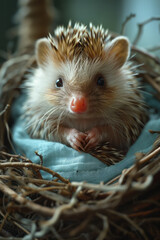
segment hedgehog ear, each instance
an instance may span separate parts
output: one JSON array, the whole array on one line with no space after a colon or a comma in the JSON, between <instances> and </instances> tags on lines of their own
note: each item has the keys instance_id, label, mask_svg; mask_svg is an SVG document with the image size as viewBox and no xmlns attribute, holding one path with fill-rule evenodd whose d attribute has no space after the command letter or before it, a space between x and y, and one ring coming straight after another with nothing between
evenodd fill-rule
<instances>
[{"instance_id":1,"label":"hedgehog ear","mask_svg":"<svg viewBox=\"0 0 160 240\"><path fill-rule=\"evenodd\" d=\"M36 56L37 62L39 66L39 67L44 68L48 62L48 61L51 57L52 48L49 41L45 38L44 38L37 40L36 45Z\"/></svg>"},{"instance_id":2,"label":"hedgehog ear","mask_svg":"<svg viewBox=\"0 0 160 240\"><path fill-rule=\"evenodd\" d=\"M107 53L108 51L108 54L109 58L114 60L114 63L117 68L121 68L127 60L129 56L130 52L129 42L127 38L125 37L118 37L113 40L112 40L110 44Z\"/></svg>"}]
</instances>

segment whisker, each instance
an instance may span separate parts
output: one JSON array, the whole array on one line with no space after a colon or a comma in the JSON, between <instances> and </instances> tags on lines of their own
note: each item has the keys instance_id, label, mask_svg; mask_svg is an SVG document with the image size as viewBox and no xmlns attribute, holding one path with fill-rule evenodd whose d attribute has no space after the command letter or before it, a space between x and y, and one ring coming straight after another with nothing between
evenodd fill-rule
<instances>
[{"instance_id":1,"label":"whisker","mask_svg":"<svg viewBox=\"0 0 160 240\"><path fill-rule=\"evenodd\" d=\"M62 111L62 112L59 116L57 122L57 134L59 130L59 127L62 117L64 113L64 111Z\"/></svg>"},{"instance_id":2,"label":"whisker","mask_svg":"<svg viewBox=\"0 0 160 240\"><path fill-rule=\"evenodd\" d=\"M43 122L41 121L43 121L45 116L51 112L52 108L49 109L49 110L42 115L42 117L38 118L37 119L37 115L35 120L34 121L33 117L27 125L26 124L25 130L33 125L36 125L38 122L39 124Z\"/></svg>"},{"instance_id":3,"label":"whisker","mask_svg":"<svg viewBox=\"0 0 160 240\"><path fill-rule=\"evenodd\" d=\"M54 108L56 107L52 108L52 110L49 114L45 120L45 125L46 123L49 119L52 114L56 111L58 110L58 108Z\"/></svg>"}]
</instances>

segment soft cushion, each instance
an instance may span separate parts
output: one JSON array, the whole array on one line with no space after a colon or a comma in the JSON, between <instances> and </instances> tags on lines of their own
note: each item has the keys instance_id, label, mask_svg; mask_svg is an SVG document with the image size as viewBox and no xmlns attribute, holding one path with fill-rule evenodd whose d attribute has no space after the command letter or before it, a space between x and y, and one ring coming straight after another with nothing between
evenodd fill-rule
<instances>
[{"instance_id":1,"label":"soft cushion","mask_svg":"<svg viewBox=\"0 0 160 240\"><path fill-rule=\"evenodd\" d=\"M160 104L157 100L153 99L150 94L146 93L145 98L146 102L152 107L151 109L150 120L146 124L141 134L137 140L130 148L125 158L120 162L112 166L108 166L101 162L97 159L90 155L82 152L80 153L75 150L60 143L50 142L45 140L37 139L33 139L26 133L25 128L21 119L22 109L22 103L24 100L24 95L20 96L15 102L12 108L12 118L14 122L12 129L12 135L13 141L17 154L24 154L31 160L35 163L40 163L40 158L35 154L35 150L36 151L43 156L43 165L55 171L71 181L85 181L94 183L98 183L101 181L106 182L120 174L121 174L122 170L131 166L135 161L135 152L141 152L146 153L151 150L153 144L158 134L151 134L149 131L150 129L155 131L160 129ZM42 171L42 176L46 179L50 179L53 177L47 173Z\"/></svg>"}]
</instances>

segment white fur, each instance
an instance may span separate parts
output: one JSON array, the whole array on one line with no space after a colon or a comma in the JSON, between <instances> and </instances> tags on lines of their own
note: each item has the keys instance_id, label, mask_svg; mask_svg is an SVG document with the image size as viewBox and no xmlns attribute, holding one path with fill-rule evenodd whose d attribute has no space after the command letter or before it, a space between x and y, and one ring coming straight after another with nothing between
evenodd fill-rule
<instances>
[{"instance_id":1,"label":"white fur","mask_svg":"<svg viewBox=\"0 0 160 240\"><path fill-rule=\"evenodd\" d=\"M108 52L112 49L116 41L123 38L118 38L108 43L105 47L106 58L93 60L83 56L73 58L73 60L67 60L55 65L52 54L52 49L47 39L38 40L36 53L37 57L38 67L34 70L32 75L28 79L26 86L28 89L28 95L27 100L24 105L24 109L27 123L26 124L26 128L31 128L30 134L35 137L47 138L48 140L61 141L61 137L58 133L59 127L61 125L67 128L74 128L81 132L85 132L97 126L103 126L111 130L111 134L110 139L114 138L115 142L117 141L117 132L119 131L119 137L123 138L124 123L117 113L121 111L127 111L128 119L132 119L138 115L136 107L127 100L132 96L140 103L140 100L135 93L135 89L132 88L135 83L135 81L129 67L129 63L124 62L128 60L129 52L121 67L117 67L115 56L106 57ZM70 107L72 99L77 96L83 96L87 99L88 107L86 112L79 114L72 112ZM44 64L38 58L40 44L44 44L45 42L48 48ZM102 74L106 82L106 90L97 85L95 77L98 74ZM101 103L105 100L104 95L107 94L107 88L109 89L113 88L115 92L114 98L110 99L109 103L103 104ZM58 89L56 87L56 80L61 77L63 81L63 87ZM64 32L66 35L69 30L65 30L63 27L56 30L55 35L60 35ZM86 27L82 25L75 25L75 29L80 29L81 35L86 28ZM96 28L94 27L94 32L100 31L105 34L102 27ZM80 35L77 32L76 38L78 39ZM58 46L55 39L55 47ZM91 24L89 28L93 28ZM104 98L100 98L102 94ZM131 136L127 136L129 140ZM126 43L127 45L127 40L125 37ZM128 129L126 129L127 134Z\"/></svg>"},{"instance_id":2,"label":"white fur","mask_svg":"<svg viewBox=\"0 0 160 240\"><path fill-rule=\"evenodd\" d=\"M45 68L37 68L32 75L29 80L27 84L29 88L28 95L28 100L26 104L32 107L33 112L35 112L35 116L32 120L35 122L36 117L40 118L45 115L46 112L53 107L54 109L54 103L51 104L46 97L46 93L51 89L55 89L55 84L56 80L61 76L64 81L64 88L57 91L57 95L59 91L63 92L60 101L61 106L58 106L57 110L52 112L53 118L56 117L56 118L60 115L62 111L65 111L64 116L66 116L63 120L64 124L69 127L73 127L82 131L89 129L97 124L102 125L107 122L114 122L114 113L113 109L117 110L122 107L120 106L126 103L127 99L133 91L130 86L130 79L133 77L128 69L127 65L125 65L120 69L114 70L112 60L105 63L99 60L92 62L88 60L82 61L74 59L73 61L67 61L63 63L57 68L52 61L49 61ZM108 87L116 87L117 89L116 98L113 100L111 108L108 111L108 119L101 119L101 116L97 116L90 108L90 112L92 112L91 117L87 112L83 114L77 115L71 113L70 108L70 104L72 97L79 95L83 95L85 91L85 83L92 82L94 88L98 88L95 82L93 82L94 77L98 73L102 73L106 79ZM72 85L72 92L65 92L65 85L69 85L67 84ZM78 88L79 82L83 82L84 90ZM87 98L91 98L88 95ZM92 117L95 116L95 119ZM99 104L99 108L101 107Z\"/></svg>"}]
</instances>

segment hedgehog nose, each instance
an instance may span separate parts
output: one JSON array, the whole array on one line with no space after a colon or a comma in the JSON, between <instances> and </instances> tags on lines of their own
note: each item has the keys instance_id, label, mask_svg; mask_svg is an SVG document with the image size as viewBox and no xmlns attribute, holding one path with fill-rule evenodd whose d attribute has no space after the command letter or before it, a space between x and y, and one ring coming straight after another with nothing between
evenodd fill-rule
<instances>
[{"instance_id":1,"label":"hedgehog nose","mask_svg":"<svg viewBox=\"0 0 160 240\"><path fill-rule=\"evenodd\" d=\"M71 101L70 107L73 112L78 113L82 113L86 111L87 109L87 101L85 97L83 96L75 96L77 97L73 97L73 99Z\"/></svg>"}]
</instances>

